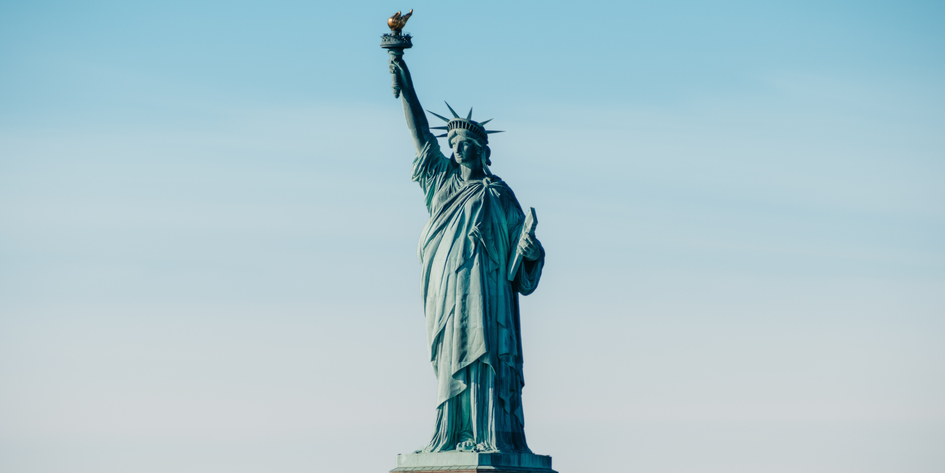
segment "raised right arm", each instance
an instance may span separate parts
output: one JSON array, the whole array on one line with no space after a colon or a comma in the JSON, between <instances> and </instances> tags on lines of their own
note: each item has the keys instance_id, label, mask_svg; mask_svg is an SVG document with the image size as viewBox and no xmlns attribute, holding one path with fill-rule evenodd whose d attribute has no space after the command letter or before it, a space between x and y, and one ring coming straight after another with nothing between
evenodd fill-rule
<instances>
[{"instance_id":1,"label":"raised right arm","mask_svg":"<svg viewBox=\"0 0 945 473\"><path fill-rule=\"evenodd\" d=\"M431 135L427 119L416 94L409 71L401 55L392 54L390 65L391 72L394 76L394 92L396 97L399 91L402 100L406 122L419 155L429 140L436 140Z\"/></svg>"}]
</instances>

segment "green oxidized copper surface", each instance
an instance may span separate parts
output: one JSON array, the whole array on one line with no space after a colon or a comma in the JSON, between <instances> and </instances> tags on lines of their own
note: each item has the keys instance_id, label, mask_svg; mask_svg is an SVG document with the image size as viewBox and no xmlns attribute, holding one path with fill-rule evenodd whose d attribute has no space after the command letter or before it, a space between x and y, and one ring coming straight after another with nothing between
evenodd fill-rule
<instances>
[{"instance_id":1,"label":"green oxidized copper surface","mask_svg":"<svg viewBox=\"0 0 945 473\"><path fill-rule=\"evenodd\" d=\"M442 153L421 106L403 55L406 43L400 31L410 14L401 17L399 12L387 22L392 30L381 45L389 51L394 94L401 99L407 124L417 152L412 167L412 178L419 186L430 218L421 234L417 252L421 265L421 287L430 359L437 381L436 421L432 439L413 456L402 456L397 467L410 468L432 467L409 462L451 462L446 456L428 456L435 453L482 454L475 461L530 461L528 468L550 471L550 457L532 455L525 438L522 390L524 385L519 296L531 294L539 285L546 254L534 233L537 222L533 208L526 214L509 185L491 170L492 159L488 135L496 132L483 127L490 120L476 121L470 112L462 118L447 104L451 117L430 113L445 123L442 135L452 154L448 157ZM468 463L473 457L455 460Z\"/></svg>"}]
</instances>

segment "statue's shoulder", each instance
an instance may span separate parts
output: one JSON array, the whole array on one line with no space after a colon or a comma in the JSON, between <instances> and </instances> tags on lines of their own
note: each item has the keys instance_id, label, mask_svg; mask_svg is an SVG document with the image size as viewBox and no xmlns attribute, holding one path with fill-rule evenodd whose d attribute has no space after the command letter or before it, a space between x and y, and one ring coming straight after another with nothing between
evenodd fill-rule
<instances>
[{"instance_id":1,"label":"statue's shoulder","mask_svg":"<svg viewBox=\"0 0 945 473\"><path fill-rule=\"evenodd\" d=\"M431 157L445 158L438 141L431 133L423 147L418 155L418 157L430 156Z\"/></svg>"},{"instance_id":2,"label":"statue's shoulder","mask_svg":"<svg viewBox=\"0 0 945 473\"><path fill-rule=\"evenodd\" d=\"M503 180L499 175L492 174L487 178L489 181L491 186L495 186L500 187L509 192L513 192L511 188L506 181Z\"/></svg>"},{"instance_id":3,"label":"statue's shoulder","mask_svg":"<svg viewBox=\"0 0 945 473\"><path fill-rule=\"evenodd\" d=\"M497 175L494 174L491 176L492 186L501 188L499 194L504 202L511 208L517 208L521 213L521 207L518 202L514 192L507 182Z\"/></svg>"}]
</instances>

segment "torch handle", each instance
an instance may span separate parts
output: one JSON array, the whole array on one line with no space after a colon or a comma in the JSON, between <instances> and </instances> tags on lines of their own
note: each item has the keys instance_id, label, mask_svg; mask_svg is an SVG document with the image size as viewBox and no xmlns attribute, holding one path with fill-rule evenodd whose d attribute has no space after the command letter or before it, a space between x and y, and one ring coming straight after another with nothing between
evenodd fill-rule
<instances>
[{"instance_id":1,"label":"torch handle","mask_svg":"<svg viewBox=\"0 0 945 473\"><path fill-rule=\"evenodd\" d=\"M400 97L402 87L398 78L398 74L392 66L391 70L392 76L392 88L395 99ZM388 49L391 59L391 64L403 56L403 49L396 49L392 48Z\"/></svg>"}]
</instances>

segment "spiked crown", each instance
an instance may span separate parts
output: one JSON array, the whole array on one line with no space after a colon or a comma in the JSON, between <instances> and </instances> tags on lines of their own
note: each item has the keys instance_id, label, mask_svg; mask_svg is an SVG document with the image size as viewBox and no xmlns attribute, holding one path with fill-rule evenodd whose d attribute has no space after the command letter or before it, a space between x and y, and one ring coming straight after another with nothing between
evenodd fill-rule
<instances>
[{"instance_id":1,"label":"spiked crown","mask_svg":"<svg viewBox=\"0 0 945 473\"><path fill-rule=\"evenodd\" d=\"M503 131L487 130L483 126L492 119L479 122L472 120L472 107L466 118L460 118L448 103L446 104L453 117L452 120L428 110L428 112L446 122L446 126L436 127L430 129L447 130L447 132L436 137L447 137L451 131L461 129L466 130L482 140L484 145L488 143L488 134L499 133Z\"/></svg>"}]
</instances>

